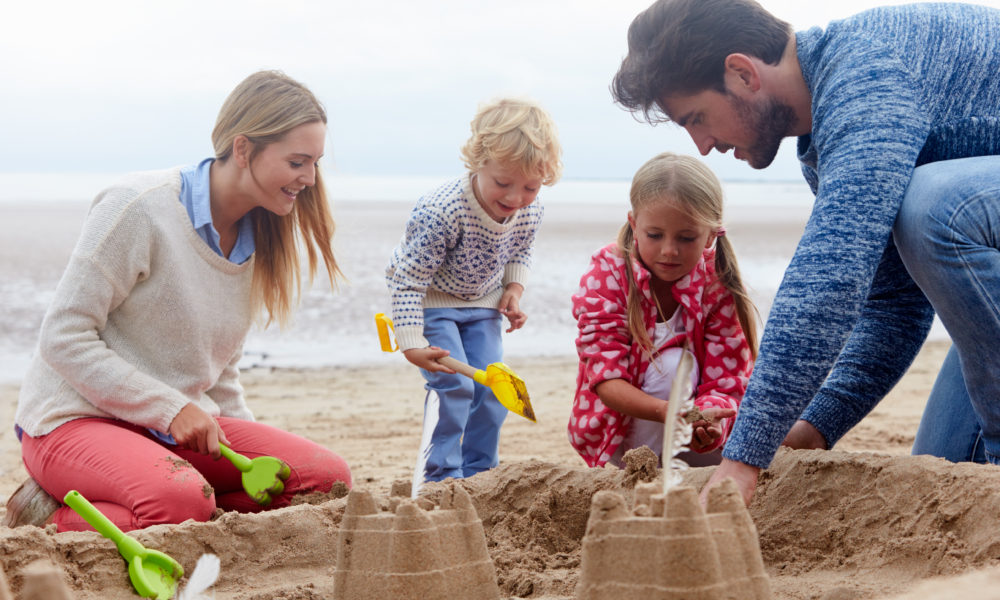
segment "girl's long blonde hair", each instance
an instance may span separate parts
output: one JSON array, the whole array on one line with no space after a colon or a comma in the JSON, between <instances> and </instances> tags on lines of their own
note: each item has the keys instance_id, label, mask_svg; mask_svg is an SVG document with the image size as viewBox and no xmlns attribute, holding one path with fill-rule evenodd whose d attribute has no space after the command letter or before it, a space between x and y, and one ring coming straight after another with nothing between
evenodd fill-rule
<instances>
[{"instance_id":1,"label":"girl's long blonde hair","mask_svg":"<svg viewBox=\"0 0 1000 600\"><path fill-rule=\"evenodd\" d=\"M281 325L286 324L301 293L301 277L298 246L301 241L307 253L309 269L309 281L313 281L321 255L332 288L342 275L333 253L332 242L335 226L331 215L321 172L317 164L314 184L299 192L290 214L282 217L259 207L252 210L256 246L251 291L253 312L263 318L266 311L265 327L275 320ZM243 135L253 144L249 162L252 171L254 157L267 145L278 141L299 125L317 122L328 123L325 110L313 94L303 85L278 71L260 71L249 76L232 91L221 108L212 135L212 139L217 161L224 162L231 157L235 137Z\"/></svg>"},{"instance_id":2,"label":"girl's long blonde hair","mask_svg":"<svg viewBox=\"0 0 1000 600\"><path fill-rule=\"evenodd\" d=\"M675 202L697 222L710 228L714 234L722 228L723 196L720 182L711 170L700 161L692 157L665 152L650 159L634 175L630 191L630 201L633 214L656 202ZM727 236L723 235L716 238L715 266L716 276L733 297L739 321L754 359L757 355L757 310L747 293L741 279L734 251ZM627 315L629 332L648 353L653 354L653 345L645 326L642 309L642 299L632 267L635 251L635 240L631 225L627 221L618 233L618 249L624 259L628 284Z\"/></svg>"}]
</instances>

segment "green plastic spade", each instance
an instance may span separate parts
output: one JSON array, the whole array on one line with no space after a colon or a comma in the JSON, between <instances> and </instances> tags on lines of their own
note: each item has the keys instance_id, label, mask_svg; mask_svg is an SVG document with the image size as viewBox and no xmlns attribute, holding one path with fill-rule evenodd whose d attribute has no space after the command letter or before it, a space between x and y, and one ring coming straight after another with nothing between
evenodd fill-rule
<instances>
[{"instance_id":1,"label":"green plastic spade","mask_svg":"<svg viewBox=\"0 0 1000 600\"><path fill-rule=\"evenodd\" d=\"M177 587L177 582L184 574L183 568L176 560L161 552L143 547L136 539L125 534L76 490L70 490L64 498L64 503L74 510L102 535L115 543L119 552L129 564L128 571L132 585L141 597L168 600L173 597Z\"/></svg>"},{"instance_id":2,"label":"green plastic spade","mask_svg":"<svg viewBox=\"0 0 1000 600\"><path fill-rule=\"evenodd\" d=\"M231 462L242 474L242 483L243 487L250 497L258 504L264 506L270 504L273 499L284 491L284 482L290 475L290 467L283 461L277 458L269 456L263 456L252 459L235 452L223 444L218 443L223 456Z\"/></svg>"}]
</instances>

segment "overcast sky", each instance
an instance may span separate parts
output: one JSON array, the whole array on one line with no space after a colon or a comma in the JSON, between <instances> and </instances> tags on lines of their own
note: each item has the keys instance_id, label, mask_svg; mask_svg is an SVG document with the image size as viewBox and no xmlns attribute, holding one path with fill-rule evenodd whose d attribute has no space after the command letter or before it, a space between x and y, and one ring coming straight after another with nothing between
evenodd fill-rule
<instances>
[{"instance_id":1,"label":"overcast sky","mask_svg":"<svg viewBox=\"0 0 1000 600\"><path fill-rule=\"evenodd\" d=\"M422 0L377 1L361 0L198 0L54 2L6 2L0 28L0 172L118 172L191 163L212 153L209 138L218 108L234 85L256 69L280 69L308 85L327 107L331 121L324 167L344 174L450 176L462 169L457 150L468 136L468 124L479 102L507 94L532 97L542 103L555 118L563 145L566 178L630 178L636 167L658 151L698 152L686 134L671 125L648 127L612 103L607 87L625 52L627 25L651 0ZM891 1L763 0L764 7L802 29ZM724 179L759 178L763 175L727 156L708 160ZM787 143L777 161L763 176L769 179L799 179L791 146ZM1000 8L1000 0L977 2Z\"/></svg>"}]
</instances>

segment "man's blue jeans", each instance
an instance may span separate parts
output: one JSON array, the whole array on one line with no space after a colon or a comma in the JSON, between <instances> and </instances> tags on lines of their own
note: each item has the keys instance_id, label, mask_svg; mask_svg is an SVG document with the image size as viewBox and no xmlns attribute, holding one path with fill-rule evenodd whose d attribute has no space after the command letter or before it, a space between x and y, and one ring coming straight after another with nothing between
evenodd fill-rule
<instances>
[{"instance_id":1,"label":"man's blue jeans","mask_svg":"<svg viewBox=\"0 0 1000 600\"><path fill-rule=\"evenodd\" d=\"M930 163L917 168L911 180L894 227L894 240L908 272L927 297L952 339L953 346L939 374L922 418L913 449L913 454L930 454L954 461L974 461L1000 464L1000 156L987 156Z\"/></svg>"}]
</instances>

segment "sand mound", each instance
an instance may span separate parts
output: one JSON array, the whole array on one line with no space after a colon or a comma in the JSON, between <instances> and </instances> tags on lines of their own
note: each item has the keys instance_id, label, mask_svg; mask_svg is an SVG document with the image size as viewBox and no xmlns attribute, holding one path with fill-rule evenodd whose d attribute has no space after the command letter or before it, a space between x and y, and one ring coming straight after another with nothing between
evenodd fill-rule
<instances>
[{"instance_id":1,"label":"sand mound","mask_svg":"<svg viewBox=\"0 0 1000 600\"><path fill-rule=\"evenodd\" d=\"M876 598L910 591L921 580L1000 565L1000 470L992 466L954 465L928 457L896 457L835 452L781 452L769 471L765 472L750 512L759 532L762 554L776 599L825 599ZM507 464L462 482L481 520L503 597L570 599L579 578L580 552L593 494L600 490L616 490L632 503L636 471L572 468L536 461ZM227 513L212 522L153 527L134 533L143 545L166 552L190 571L201 554L214 553L222 559L221 578L214 589L219 600L308 600L332 597L338 535L347 499L339 498L315 505L304 504L269 512L248 515ZM25 567L41 558L57 565L78 600L133 599L124 563L112 544L95 533L55 533L24 526L16 530L0 529L0 561L15 595L23 588ZM695 468L685 474L683 484L699 488L711 471ZM448 486L433 483L424 489L427 498L437 504ZM973 581L997 581L998 571L985 571ZM375 497L381 511L390 510L390 497Z\"/></svg>"},{"instance_id":2,"label":"sand mound","mask_svg":"<svg viewBox=\"0 0 1000 600\"><path fill-rule=\"evenodd\" d=\"M764 559L773 574L792 576L819 571L854 574L850 581L861 591L886 591L878 578L896 581L889 591L895 591L919 579L960 572L997 563L1000 558L1000 529L997 525L1000 512L1000 470L993 466L951 463L932 457L886 457L877 455L816 451L781 452L768 472L762 474L762 486L750 510L759 530Z\"/></svg>"}]
</instances>

